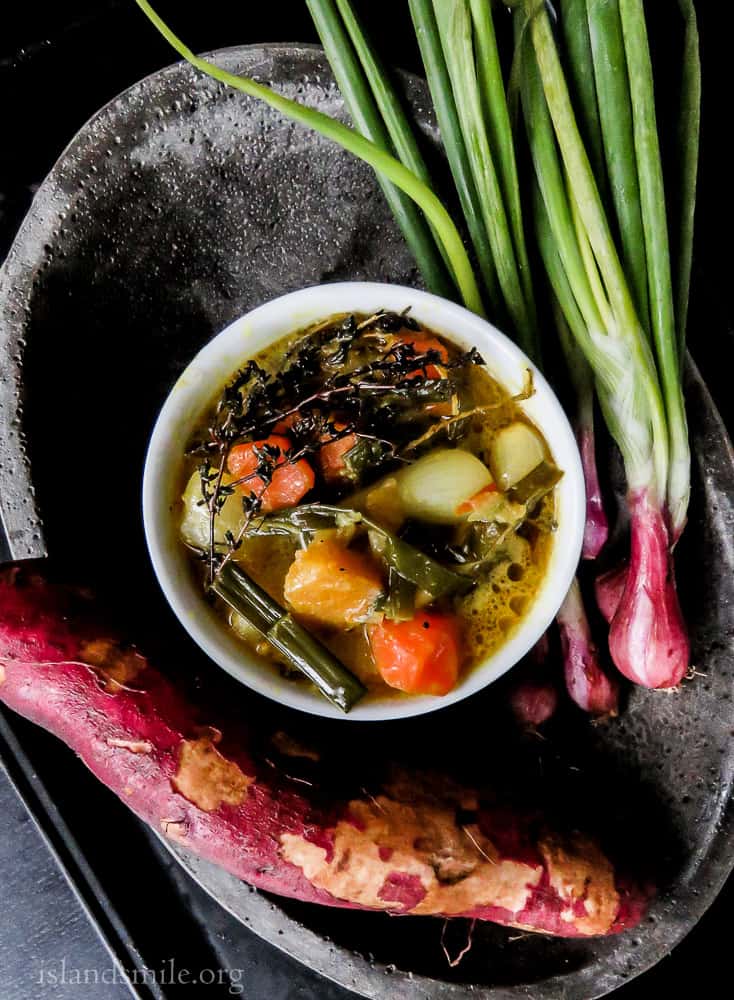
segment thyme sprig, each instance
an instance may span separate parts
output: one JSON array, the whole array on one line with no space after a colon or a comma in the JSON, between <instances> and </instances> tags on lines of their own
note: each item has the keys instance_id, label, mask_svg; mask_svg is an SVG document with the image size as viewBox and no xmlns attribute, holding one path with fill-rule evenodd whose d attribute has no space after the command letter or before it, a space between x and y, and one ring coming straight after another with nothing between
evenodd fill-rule
<instances>
[{"instance_id":1,"label":"thyme sprig","mask_svg":"<svg viewBox=\"0 0 734 1000\"><path fill-rule=\"evenodd\" d=\"M347 439L354 441L342 458L352 487L365 476L392 463L406 460L400 455L414 422L430 420L430 405L456 397L467 365L484 364L476 349L447 358L435 348L422 349L399 335L403 331L420 332L421 326L407 313L379 311L365 318L352 314L314 327L296 340L273 372L253 360L248 361L223 388L201 440L194 442L188 452L200 458L201 503L206 505L209 515L208 587L212 587L217 575L241 547L262 507L262 497L278 467L315 456L325 444ZM231 451L237 444L257 441L273 434L288 436L288 449L269 442L255 446L256 469L234 480L226 475ZM239 490L245 518L237 534L225 533L225 546L215 544L215 522L228 499ZM243 489L250 482L255 488L246 493Z\"/></svg>"}]
</instances>

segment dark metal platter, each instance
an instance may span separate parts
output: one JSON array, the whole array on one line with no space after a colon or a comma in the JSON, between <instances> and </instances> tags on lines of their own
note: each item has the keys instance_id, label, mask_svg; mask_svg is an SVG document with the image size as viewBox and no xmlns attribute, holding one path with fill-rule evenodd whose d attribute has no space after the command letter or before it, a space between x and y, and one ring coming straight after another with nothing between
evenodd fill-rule
<instances>
[{"instance_id":1,"label":"dark metal platter","mask_svg":"<svg viewBox=\"0 0 734 1000\"><path fill-rule=\"evenodd\" d=\"M40 189L0 276L0 497L9 553L16 558L44 555L44 539L58 572L94 583L139 629L151 631L181 673L211 672L173 621L151 578L138 512L143 450L157 410L178 372L211 335L257 303L306 284L350 278L418 283L418 276L368 169L317 137L178 65L147 78L107 106L80 131ZM734 457L723 425L696 368L691 365L687 386L694 450L694 504L678 562L682 597L693 636L697 677L674 695L633 690L619 720L596 729L569 707L551 728L547 743L519 742L502 723L502 685L469 703L408 724L367 727L321 722L279 709L216 677L245 718L262 715L334 743L356 769L377 758L430 760L473 761L475 771L500 787L515 786L606 837L643 872L665 887L640 929L615 938L569 942L485 926L475 928L473 949L457 969L449 969L440 947L440 921L331 910L263 896L210 865L176 850L182 865L230 911L263 937L328 977L364 996L399 998L527 997L592 1000L653 965L693 926L715 896L734 864L734 815L730 795L734 778ZM224 49L215 58L232 71L253 75L332 114L342 114L342 104L320 50L294 46ZM437 142L422 84L410 78L405 84L430 148ZM467 927L456 920L447 934L453 950L463 945Z\"/></svg>"}]
</instances>

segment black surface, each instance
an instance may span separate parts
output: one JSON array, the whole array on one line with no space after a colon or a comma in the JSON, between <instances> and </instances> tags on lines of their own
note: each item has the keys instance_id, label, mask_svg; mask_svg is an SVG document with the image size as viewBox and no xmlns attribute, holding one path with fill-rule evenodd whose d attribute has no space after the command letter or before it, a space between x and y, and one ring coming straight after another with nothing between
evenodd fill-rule
<instances>
[{"instance_id":1,"label":"black surface","mask_svg":"<svg viewBox=\"0 0 734 1000\"><path fill-rule=\"evenodd\" d=\"M135 10L117 5L90 7L95 16L77 23L59 21L58 7L48 17L53 44L34 48L16 64L4 65L1 83L10 97L10 133L28 139L17 147L7 144L3 149L1 188L5 193L3 224L9 236L27 206L30 186L40 179L63 145L87 115L124 86L170 59L165 49L157 48ZM125 853L147 861L153 898L142 901L129 898L131 888L124 878L125 864L111 863L107 844L94 843L84 848L105 873L105 882L118 908L126 913L140 947L155 956L192 955L206 946L206 936L198 933L192 918L179 904L176 889L132 819L96 785L90 784L81 798L84 804L70 805L77 833L84 829L84 809L91 806L107 815L117 843L125 844ZM672 996L682 995L687 985L706 990L706 976L723 975L725 950L721 948L733 904L724 897L668 963L617 995L633 997L635 990L651 990L655 981ZM225 928L250 963L249 997L279 996L327 996L328 988L235 925L230 925L205 899L194 909L207 927ZM278 17L257 26L251 17L235 16L229 6L220 19L210 10L208 26L177 19L189 39L200 49L237 41L284 37L284 8L293 6L292 37L309 38L308 25L300 4L282 6ZM722 255L720 274L716 268L716 255L708 254L706 273L699 279L698 296L706 298L708 325L721 338L727 326L726 300L720 289L728 255ZM725 367L719 363L724 342L720 339L712 352L702 330L702 350L697 352L721 402L732 412ZM720 205L713 198L720 158L709 156L704 187L704 215L710 240L716 240L722 226ZM392 59L410 65L413 53L402 52L397 28L385 40ZM36 7L33 20L16 38L22 41L37 39L39 15ZM26 732L24 743L39 745L39 753L50 752L42 737ZM112 48L95 46L103 30L116 42ZM130 39L135 49L129 57L121 51L120 39ZM91 60L94 77L87 77L84 61ZM717 38L709 34L709 52L716 47Z\"/></svg>"}]
</instances>

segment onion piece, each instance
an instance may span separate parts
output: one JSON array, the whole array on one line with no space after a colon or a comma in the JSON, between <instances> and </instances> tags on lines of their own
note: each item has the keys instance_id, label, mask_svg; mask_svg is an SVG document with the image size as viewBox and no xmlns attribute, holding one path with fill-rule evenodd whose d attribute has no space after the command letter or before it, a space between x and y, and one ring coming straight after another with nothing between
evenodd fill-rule
<instances>
[{"instance_id":1,"label":"onion piece","mask_svg":"<svg viewBox=\"0 0 734 1000\"><path fill-rule=\"evenodd\" d=\"M662 510L650 500L646 491L642 490L628 496L631 519L631 542L630 565L621 599L611 624L609 639L610 652L617 668L632 681L650 688L670 688L678 685L688 671L690 648L678 601L668 532Z\"/></svg>"},{"instance_id":2,"label":"onion piece","mask_svg":"<svg viewBox=\"0 0 734 1000\"><path fill-rule=\"evenodd\" d=\"M629 564L625 561L618 566L600 575L595 582L595 590L597 606L609 625L614 617L620 604L626 584Z\"/></svg>"},{"instance_id":3,"label":"onion piece","mask_svg":"<svg viewBox=\"0 0 734 1000\"><path fill-rule=\"evenodd\" d=\"M516 421L500 430L493 439L490 450L490 465L495 479L502 490L506 491L523 479L546 458L546 450L540 437L531 427L521 421Z\"/></svg>"},{"instance_id":4,"label":"onion piece","mask_svg":"<svg viewBox=\"0 0 734 1000\"><path fill-rule=\"evenodd\" d=\"M210 514L206 503L201 502L203 498L200 473L196 470L190 478L182 495L183 513L180 525L180 534L184 542L191 547L205 552L209 550L210 538ZM215 546L225 546L227 531L236 537L242 525L244 517L240 495L234 493L226 497L214 520L214 538ZM222 485L227 485L234 479L231 475L224 473L222 477Z\"/></svg>"},{"instance_id":5,"label":"onion piece","mask_svg":"<svg viewBox=\"0 0 734 1000\"><path fill-rule=\"evenodd\" d=\"M544 723L555 713L558 703L558 694L555 686L550 680L535 678L525 678L511 691L509 700L511 708L518 722L526 729L533 730Z\"/></svg>"},{"instance_id":6,"label":"onion piece","mask_svg":"<svg viewBox=\"0 0 734 1000\"><path fill-rule=\"evenodd\" d=\"M575 578L557 616L562 644L565 682L570 697L583 710L595 716L616 716L618 712L618 685L615 679L608 676L600 665L597 648L593 641L578 582Z\"/></svg>"},{"instance_id":7,"label":"onion piece","mask_svg":"<svg viewBox=\"0 0 734 1000\"><path fill-rule=\"evenodd\" d=\"M396 473L400 504L407 516L431 523L451 525L461 522L464 518L458 509L472 497L492 483L492 476L488 468L472 453L459 449L437 449Z\"/></svg>"}]
</instances>

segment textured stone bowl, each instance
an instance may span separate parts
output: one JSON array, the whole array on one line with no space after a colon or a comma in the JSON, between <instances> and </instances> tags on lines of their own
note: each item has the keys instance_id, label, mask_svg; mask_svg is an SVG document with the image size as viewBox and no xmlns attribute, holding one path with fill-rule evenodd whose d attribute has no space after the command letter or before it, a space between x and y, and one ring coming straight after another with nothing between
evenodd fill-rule
<instances>
[{"instance_id":1,"label":"textured stone bowl","mask_svg":"<svg viewBox=\"0 0 734 1000\"><path fill-rule=\"evenodd\" d=\"M81 130L41 188L0 276L0 493L3 518L15 557L43 553L38 510L47 545L59 572L91 581L143 631L148 625L173 669L181 674L212 673L168 611L150 573L138 511L141 470L149 430L168 389L196 350L234 318L278 294L310 284L350 278L418 285L418 276L369 170L336 148L251 101L178 65L154 75L113 101ZM593 830L662 888L641 928L614 938L570 942L477 925L472 950L457 968L449 968L440 946L441 921L329 910L261 896L222 872L180 853L180 861L238 917L278 946L363 996L396 1000L466 1000L470 997L584 1000L604 995L661 959L699 919L732 867L733 853L734 609L734 468L729 441L704 386L692 367L686 384L694 449L694 502L679 556L681 596L692 633L696 677L675 694L630 690L620 719L595 728L569 705L548 729L546 742L520 740L505 719L502 680L481 696L420 720L351 728L278 709L277 722L336 745L336 756L355 773L378 760L416 758L476 772L502 792L521 793ZM329 113L343 115L340 99L319 50L276 46L222 51L216 59L234 72L248 72ZM430 152L435 153L435 133L422 84L410 79L406 84ZM233 683L225 693L244 719L268 715L270 705ZM466 942L467 926L457 920L448 927L446 945L455 953Z\"/></svg>"}]
</instances>

